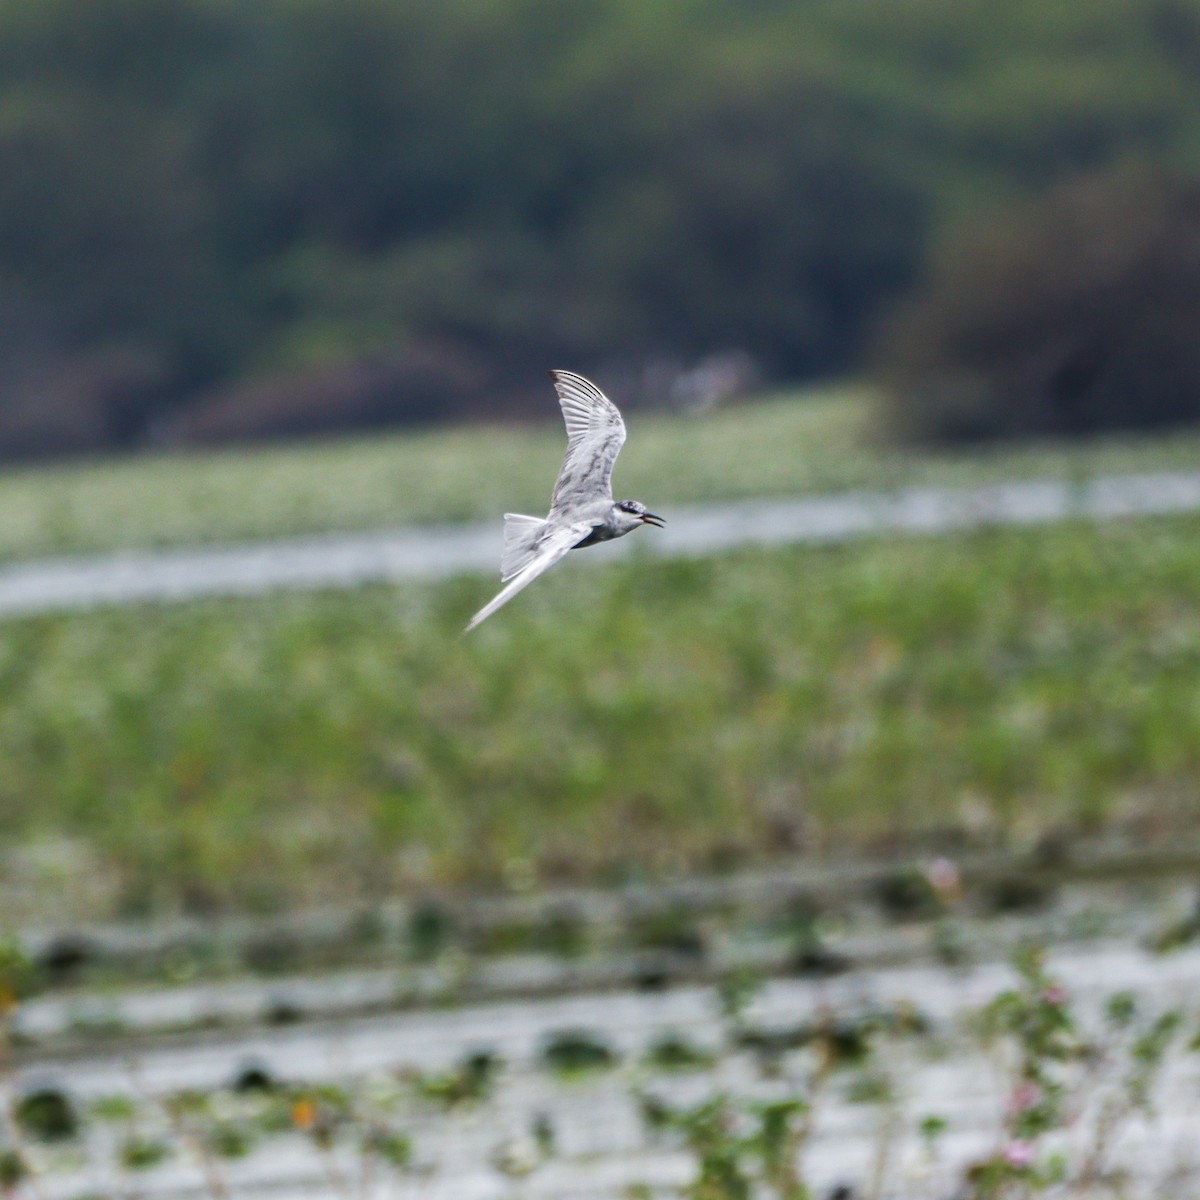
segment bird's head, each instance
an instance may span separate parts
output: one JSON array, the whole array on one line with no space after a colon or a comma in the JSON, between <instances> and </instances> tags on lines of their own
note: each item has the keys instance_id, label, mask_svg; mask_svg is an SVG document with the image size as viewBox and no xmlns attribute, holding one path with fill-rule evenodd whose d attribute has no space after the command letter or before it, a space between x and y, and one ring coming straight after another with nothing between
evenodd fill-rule
<instances>
[{"instance_id":1,"label":"bird's head","mask_svg":"<svg viewBox=\"0 0 1200 1200\"><path fill-rule=\"evenodd\" d=\"M648 511L645 505L635 500L623 500L614 503L614 511L620 523L628 530L635 528L643 524L648 524L661 528L666 523L662 518Z\"/></svg>"}]
</instances>

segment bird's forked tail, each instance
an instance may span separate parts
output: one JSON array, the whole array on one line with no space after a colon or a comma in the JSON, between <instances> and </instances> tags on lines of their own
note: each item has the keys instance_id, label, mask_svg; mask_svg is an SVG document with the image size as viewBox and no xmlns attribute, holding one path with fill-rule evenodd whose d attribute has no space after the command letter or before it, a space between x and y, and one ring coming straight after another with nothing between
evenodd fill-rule
<instances>
[{"instance_id":1,"label":"bird's forked tail","mask_svg":"<svg viewBox=\"0 0 1200 1200\"><path fill-rule=\"evenodd\" d=\"M525 568L534 557L540 541L539 535L546 523L545 519L514 513L505 513L504 540L501 564L501 576L503 581L509 580Z\"/></svg>"}]
</instances>

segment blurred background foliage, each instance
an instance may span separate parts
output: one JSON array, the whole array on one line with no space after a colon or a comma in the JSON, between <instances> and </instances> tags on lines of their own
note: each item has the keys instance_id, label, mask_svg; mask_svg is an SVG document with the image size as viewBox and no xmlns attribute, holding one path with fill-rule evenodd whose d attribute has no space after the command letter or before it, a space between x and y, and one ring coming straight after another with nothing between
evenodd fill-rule
<instances>
[{"instance_id":1,"label":"blurred background foliage","mask_svg":"<svg viewBox=\"0 0 1200 1200\"><path fill-rule=\"evenodd\" d=\"M1193 0L957 0L879 0L746 3L742 0L462 0L452 5L339 0L12 0L0 8L0 453L10 456L273 435L544 408L539 372L550 361L634 375L648 362L739 350L772 379L801 379L878 365L894 385L906 432L960 437L1137 422L1102 399L1104 367L1077 361L1092 336L1124 338L1130 306L1170 307L1153 326L1135 323L1128 354L1166 347L1162 385L1197 397L1195 354L1172 350L1193 326L1194 299L1162 237L1186 239L1187 173L1200 167L1200 4ZM1017 361L993 371L997 348L973 349L969 325L1034 294L1040 314L1088 289L1098 267L1054 232L1085 192L1038 198L1084 173L1096 229L1121 234L1125 256L1152 262L1116 275L1091 331L1059 336L1049 315L1004 325ZM1047 419L1055 371L1079 379L1085 417ZM969 415L943 412L944 381L970 374ZM987 416L1012 405L1014 389L1028 394L1030 415ZM1153 419L1192 418L1191 399ZM1040 291L1051 260L1061 280Z\"/></svg>"},{"instance_id":2,"label":"blurred background foliage","mask_svg":"<svg viewBox=\"0 0 1200 1200\"><path fill-rule=\"evenodd\" d=\"M643 412L621 461L619 487L667 514L723 499L1195 470L1200 425L1200 0L572 0L255 0L9 0L0 7L0 458L95 454L95 464L0 473L0 561L482 519L544 503L563 443L543 369L555 363L594 373L623 405L685 406L705 370L773 395L689 420ZM610 881L758 864L781 854L1017 847L1102 832L1160 845L1195 826L1200 665L1194 516L728 554L692 563L640 562L548 578L467 644L457 634L491 585L471 580L16 618L0 626L0 902L12 920L40 920L50 904L90 916L265 909L473 883ZM188 455L112 452L362 430L335 443ZM497 428L496 419L537 413L542 428ZM379 434L415 422L462 427Z\"/></svg>"},{"instance_id":3,"label":"blurred background foliage","mask_svg":"<svg viewBox=\"0 0 1200 1200\"><path fill-rule=\"evenodd\" d=\"M1016 207L997 223L966 231L945 246L926 287L901 310L885 338L882 360L893 384L886 392L889 414L897 431L923 439L958 440L1024 435L1075 436L1099 430L1148 429L1178 425L1197 418L1200 357L1200 186L1185 179L1143 172L1067 182L1047 197Z\"/></svg>"},{"instance_id":4,"label":"blurred background foliage","mask_svg":"<svg viewBox=\"0 0 1200 1200\"><path fill-rule=\"evenodd\" d=\"M759 867L783 859L903 855L934 847L954 855L1077 846L1106 837L1145 849L1191 847L1200 803L1200 624L1195 516L736 552L696 561L631 561L550 576L470 641L457 636L482 591L476 579L45 616L0 625L0 841L13 848L0 863L0 906L12 919L43 922L54 911L98 917L288 911L433 891L633 882Z\"/></svg>"}]
</instances>

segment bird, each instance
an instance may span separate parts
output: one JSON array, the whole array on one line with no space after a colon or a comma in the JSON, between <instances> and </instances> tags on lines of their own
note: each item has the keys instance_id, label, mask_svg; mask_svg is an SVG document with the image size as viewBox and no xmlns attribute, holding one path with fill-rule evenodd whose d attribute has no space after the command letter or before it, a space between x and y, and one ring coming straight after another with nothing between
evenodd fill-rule
<instances>
[{"instance_id":1,"label":"bird","mask_svg":"<svg viewBox=\"0 0 1200 1200\"><path fill-rule=\"evenodd\" d=\"M463 632L470 632L573 549L584 548L623 536L646 524L662 529L666 522L637 500L614 500L610 485L613 466L626 437L626 429L618 408L596 385L577 373L551 369L550 375L562 410L568 437L566 454L553 490L550 510L545 518L506 512L500 577L506 586L471 619Z\"/></svg>"}]
</instances>

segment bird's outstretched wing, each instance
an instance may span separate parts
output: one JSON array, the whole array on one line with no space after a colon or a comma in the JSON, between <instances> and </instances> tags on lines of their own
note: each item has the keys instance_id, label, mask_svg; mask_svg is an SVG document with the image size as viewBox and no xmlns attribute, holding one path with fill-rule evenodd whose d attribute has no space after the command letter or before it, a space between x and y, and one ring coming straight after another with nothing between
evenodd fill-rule
<instances>
[{"instance_id":1,"label":"bird's outstretched wing","mask_svg":"<svg viewBox=\"0 0 1200 1200\"><path fill-rule=\"evenodd\" d=\"M567 371L551 370L550 374L560 401L568 436L568 448L553 493L552 510L564 511L600 499L611 499L611 475L614 463L626 437L625 425L617 408L596 386L582 376Z\"/></svg>"},{"instance_id":2,"label":"bird's outstretched wing","mask_svg":"<svg viewBox=\"0 0 1200 1200\"><path fill-rule=\"evenodd\" d=\"M469 632L497 610L560 559L591 532L592 525L591 521L579 521L570 524L548 527L529 561L491 601L475 614L464 631Z\"/></svg>"}]
</instances>

